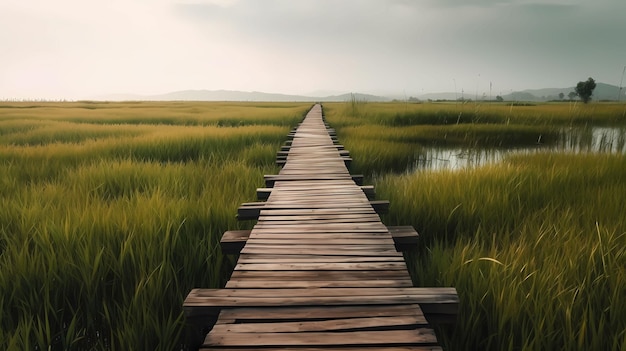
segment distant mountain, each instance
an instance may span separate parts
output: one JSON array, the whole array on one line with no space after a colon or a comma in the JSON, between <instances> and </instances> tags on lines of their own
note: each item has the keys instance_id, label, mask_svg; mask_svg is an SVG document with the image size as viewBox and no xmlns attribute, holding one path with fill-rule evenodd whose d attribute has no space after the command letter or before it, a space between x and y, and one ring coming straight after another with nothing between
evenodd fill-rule
<instances>
[{"instance_id":1,"label":"distant mountain","mask_svg":"<svg viewBox=\"0 0 626 351\"><path fill-rule=\"evenodd\" d=\"M151 95L116 94L97 97L92 100L105 101L242 101L265 102L313 102L317 101L328 102L341 102L355 100L362 101L381 102L395 100L415 99L424 100L440 100L475 99L475 95L449 92L423 94L418 96L382 96L358 93L351 93L322 96L293 95L261 92L252 92L225 90L185 90L165 94ZM568 100L568 94L576 89L573 87L561 88L532 89L514 92L503 96L506 101L539 101L559 100L559 93L564 93L564 100ZM598 82L592 97L594 101L603 100L616 100L620 91L619 87ZM620 100L626 101L626 89L622 89ZM494 94L491 99L496 99Z\"/></svg>"},{"instance_id":2,"label":"distant mountain","mask_svg":"<svg viewBox=\"0 0 626 351\"><path fill-rule=\"evenodd\" d=\"M352 100L363 101L380 102L391 101L392 99L388 97L359 93L347 93L345 94L328 96L319 98L312 98L316 101L339 102L350 101Z\"/></svg>"},{"instance_id":3,"label":"distant mountain","mask_svg":"<svg viewBox=\"0 0 626 351\"><path fill-rule=\"evenodd\" d=\"M224 90L186 90L184 91L178 91L165 94L153 95L116 94L97 97L92 100L103 101L243 101L266 102L305 102L324 101L329 102L340 101L349 101L353 98L360 101L389 101L389 98L375 95L356 93L351 93L321 97L282 94L259 92L251 92Z\"/></svg>"},{"instance_id":4,"label":"distant mountain","mask_svg":"<svg viewBox=\"0 0 626 351\"><path fill-rule=\"evenodd\" d=\"M533 101L537 102L555 100L560 100L559 94L564 93L564 100L569 100L568 93L575 91L575 87L560 88L530 89L511 93L503 96L504 101ZM597 82L592 98L594 101L605 100L617 100L620 89L616 86ZM462 95L459 93L444 92L442 93L432 93L416 96L420 100L455 100L463 98L466 99L476 99L474 94L467 94ZM621 101L626 101L626 87L621 92ZM496 98L495 94L492 99Z\"/></svg>"},{"instance_id":5,"label":"distant mountain","mask_svg":"<svg viewBox=\"0 0 626 351\"><path fill-rule=\"evenodd\" d=\"M459 93L444 92L442 93L430 93L421 95L417 97L420 100L454 100L461 99L462 95Z\"/></svg>"},{"instance_id":6,"label":"distant mountain","mask_svg":"<svg viewBox=\"0 0 626 351\"><path fill-rule=\"evenodd\" d=\"M564 93L564 99L568 100L568 94L575 91L575 86L566 88L550 88L526 90L519 92L514 92L510 94L502 97L506 100L543 101L556 100L560 100L559 94ZM603 83L597 82L592 97L593 101L604 100L617 100L620 89L616 86ZM619 100L624 100L624 89L622 89L622 96Z\"/></svg>"}]
</instances>

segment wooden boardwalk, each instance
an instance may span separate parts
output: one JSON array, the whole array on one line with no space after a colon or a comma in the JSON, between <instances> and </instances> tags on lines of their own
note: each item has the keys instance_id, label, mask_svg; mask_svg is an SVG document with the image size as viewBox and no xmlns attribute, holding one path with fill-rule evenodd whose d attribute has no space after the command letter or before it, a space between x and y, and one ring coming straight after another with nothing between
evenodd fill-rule
<instances>
[{"instance_id":1,"label":"wooden boardwalk","mask_svg":"<svg viewBox=\"0 0 626 351\"><path fill-rule=\"evenodd\" d=\"M291 136L292 140L279 155L278 162L285 164L278 175L266 176L267 189L259 189L259 197L268 199L263 203L244 204L238 211L241 219L259 218L252 231L227 232L222 241L224 252L240 253L236 267L224 289L193 289L184 302L187 323L200 334L201 350L415 350L439 350L438 341L428 322L454 319L458 302L455 288L413 288L402 253L397 251L416 237L411 227L388 228L381 222L376 210L385 210L385 202L372 202L373 188L357 185L363 177L352 176L345 165L350 162L349 154L332 137L333 132L324 123L321 106L316 104Z\"/></svg>"}]
</instances>

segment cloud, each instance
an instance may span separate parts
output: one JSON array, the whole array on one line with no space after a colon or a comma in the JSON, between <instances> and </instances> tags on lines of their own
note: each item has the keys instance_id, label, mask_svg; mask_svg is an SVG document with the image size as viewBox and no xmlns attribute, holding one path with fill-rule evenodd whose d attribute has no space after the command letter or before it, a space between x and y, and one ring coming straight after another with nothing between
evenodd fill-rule
<instances>
[{"instance_id":1,"label":"cloud","mask_svg":"<svg viewBox=\"0 0 626 351\"><path fill-rule=\"evenodd\" d=\"M0 98L11 92L36 87L38 92L50 91L71 93L93 91L97 93L120 92L159 93L177 89L232 89L295 92L319 89L372 91L377 90L451 90L454 84L474 91L478 81L523 88L569 83L580 75L598 77L599 82L613 80L613 70L620 74L626 59L626 25L622 17L626 10L626 2L619 0L597 0L593 2L578 0L466 0L263 0L118 0L98 1L60 0L53 2L41 0L5 0L0 5Z\"/></svg>"}]
</instances>

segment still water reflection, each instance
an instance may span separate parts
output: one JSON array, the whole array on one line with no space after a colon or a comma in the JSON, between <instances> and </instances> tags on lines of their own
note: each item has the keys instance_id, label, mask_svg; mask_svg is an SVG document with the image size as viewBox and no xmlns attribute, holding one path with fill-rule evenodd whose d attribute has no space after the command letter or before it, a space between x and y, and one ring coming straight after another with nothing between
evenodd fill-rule
<instances>
[{"instance_id":1,"label":"still water reflection","mask_svg":"<svg viewBox=\"0 0 626 351\"><path fill-rule=\"evenodd\" d=\"M564 152L585 153L589 152L606 153L626 153L626 128L594 127L590 128L570 128L562 130L560 141L555 144L538 144L531 147L517 148L442 148L438 147L424 148L421 154L417 156L413 170L459 169L484 165L501 161L506 155L514 153L529 153L548 150L555 152Z\"/></svg>"}]
</instances>

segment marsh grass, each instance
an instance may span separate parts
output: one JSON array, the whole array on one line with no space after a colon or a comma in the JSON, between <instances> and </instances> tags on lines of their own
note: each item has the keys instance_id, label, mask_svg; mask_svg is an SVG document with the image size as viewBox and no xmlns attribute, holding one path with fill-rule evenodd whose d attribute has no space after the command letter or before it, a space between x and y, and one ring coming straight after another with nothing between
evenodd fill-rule
<instances>
[{"instance_id":1,"label":"marsh grass","mask_svg":"<svg viewBox=\"0 0 626 351\"><path fill-rule=\"evenodd\" d=\"M626 310L623 300L626 295L626 221L622 213L626 205L626 158L622 155L569 155L537 154L511 157L503 164L459 171L423 172L419 175L389 176L379 180L377 189L381 197L389 198L391 203L390 214L385 220L392 224L410 223L418 229L422 241L419 252L408 256L415 283L420 286L456 286L461 300L458 326L440 331L449 349L526 350L551 350L556 349L579 350L621 350L626 344Z\"/></svg>"},{"instance_id":2,"label":"marsh grass","mask_svg":"<svg viewBox=\"0 0 626 351\"><path fill-rule=\"evenodd\" d=\"M415 286L455 286L461 301L456 325L436 331L446 350L626 350L626 231L626 157L623 152L609 153L587 152L591 139L587 130L566 141L573 144L580 153L542 152L509 155L501 162L486 166L456 170L412 171L412 159L432 144L481 148L497 146L535 145L540 134L544 143L558 143L559 129L597 126L624 126L623 104L594 104L587 106L566 103L529 106L462 104L368 104L355 110L350 106L328 105L326 115L359 168L375 182L378 197L390 200L389 214L382 218L387 225L413 225L421 235L417 251L405 255ZM391 166L379 159L405 164ZM603 150L610 151L614 145L607 145Z\"/></svg>"},{"instance_id":3,"label":"marsh grass","mask_svg":"<svg viewBox=\"0 0 626 351\"><path fill-rule=\"evenodd\" d=\"M61 121L74 123L101 124L170 125L203 126L211 125L227 127L249 125L269 125L290 126L300 121L300 114L303 106L308 104L296 103L252 103L230 102L122 102L118 103L102 102L52 103L26 103L1 103L5 110L0 113L0 120L19 120L30 119L46 121Z\"/></svg>"},{"instance_id":4,"label":"marsh grass","mask_svg":"<svg viewBox=\"0 0 626 351\"><path fill-rule=\"evenodd\" d=\"M221 255L218 239L225 230L250 227L248 223L238 223L234 216L239 203L252 200L256 188L263 186L263 174L275 172L274 157L292 122L300 120L309 105L263 105L242 104L238 113L235 104L134 104L81 104L8 107L0 109L0 313L0 348L9 350L80 349L151 350L184 349L182 301L192 287L220 287L232 269L233 261ZM197 114L198 123L188 123L188 116L165 124L160 116L181 113ZM218 119L228 120L235 117L247 121L234 127L219 126Z\"/></svg>"},{"instance_id":5,"label":"marsh grass","mask_svg":"<svg viewBox=\"0 0 626 351\"><path fill-rule=\"evenodd\" d=\"M626 125L623 115L626 104L605 103L586 105L574 103L555 103L529 106L500 103L379 103L353 101L346 103L329 103L324 105L327 119L337 131L339 138L348 150L353 150L355 154L367 150L367 157L353 157L355 172L365 173L371 179L389 171L400 172L413 169L419 161L428 158L428 148L485 149L505 149L566 146L581 149L592 140L589 128L594 126L617 127ZM617 139L615 148L625 145L622 137Z\"/></svg>"},{"instance_id":6,"label":"marsh grass","mask_svg":"<svg viewBox=\"0 0 626 351\"><path fill-rule=\"evenodd\" d=\"M80 103L66 104L0 103L0 348L10 350L76 349L117 350L183 350L181 301L192 287L220 287L234 262L220 254L218 244L222 231L249 227L250 223L237 223L234 215L239 204L252 199L265 174L275 173L274 154L290 129L310 106L294 104L182 103ZM511 156L501 163L479 168L450 171L407 173L426 145L482 146L536 143L537 133L545 137L556 127L620 124L626 106L611 104L554 104L530 106L487 104L383 104L355 101L344 104L325 104L325 114L352 155L354 167L374 179L379 197L391 201L390 213L383 220L390 225L412 225L422 234L418 250L406 257L417 286L456 286L461 302L457 326L437 330L446 349L525 350L626 350L626 225L622 210L626 207L625 155L541 153Z\"/></svg>"},{"instance_id":7,"label":"marsh grass","mask_svg":"<svg viewBox=\"0 0 626 351\"><path fill-rule=\"evenodd\" d=\"M328 103L324 105L328 110L327 114L333 121L333 127L340 128L349 125L375 124L393 126L428 125L479 124L514 124L548 126L623 125L626 105L622 103L598 103L586 105L574 102L570 103L550 103L534 105L519 105L511 103L488 103L474 102L452 103L448 102L436 103L388 103L360 102L347 103Z\"/></svg>"}]
</instances>

